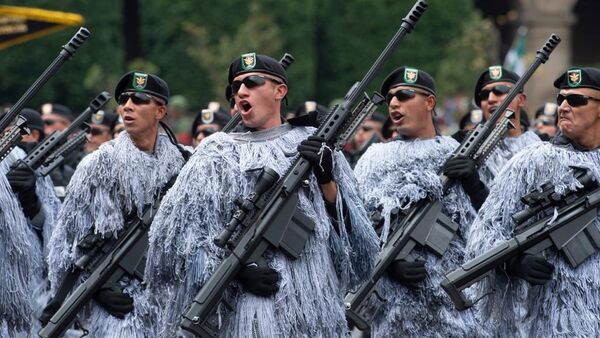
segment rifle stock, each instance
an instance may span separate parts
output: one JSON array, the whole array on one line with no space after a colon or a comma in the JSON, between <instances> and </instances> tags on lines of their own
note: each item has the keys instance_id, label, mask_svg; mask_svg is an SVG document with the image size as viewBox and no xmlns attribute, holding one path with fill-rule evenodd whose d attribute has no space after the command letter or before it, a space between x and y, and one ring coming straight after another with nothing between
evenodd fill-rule
<instances>
[{"instance_id":1,"label":"rifle stock","mask_svg":"<svg viewBox=\"0 0 600 338\"><path fill-rule=\"evenodd\" d=\"M202 287L194 299L189 309L184 313L181 325L183 329L201 337L215 337L219 331L218 323L210 319L215 314L224 292L240 269L247 264L253 262L264 262L262 255L267 248L271 247L279 249L293 260L299 256L307 240L314 228L314 223L297 209L299 187L307 177L311 168L311 163L299 156L284 175L273 184L268 186L268 190L255 192L246 199L246 206L242 205L227 226L223 234L217 238L216 243L220 246L228 245L231 249L230 253ZM324 138L329 144L334 144L343 137L345 131L365 109L358 107L351 109L403 37L414 28L416 23L428 6L425 1L419 0L403 20L399 29L360 82L354 85L349 91L343 104L334 107L314 134ZM262 176L271 171L266 167L256 185L263 187ZM232 239L233 233L238 228L242 228L242 232Z\"/></svg>"}]
</instances>

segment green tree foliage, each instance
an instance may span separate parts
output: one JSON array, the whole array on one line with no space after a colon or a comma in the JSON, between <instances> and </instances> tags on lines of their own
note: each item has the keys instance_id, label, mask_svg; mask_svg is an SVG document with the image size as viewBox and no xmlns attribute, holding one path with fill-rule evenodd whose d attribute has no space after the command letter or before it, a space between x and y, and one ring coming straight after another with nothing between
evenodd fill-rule
<instances>
[{"instance_id":1,"label":"green tree foliage","mask_svg":"<svg viewBox=\"0 0 600 338\"><path fill-rule=\"evenodd\" d=\"M195 43L187 47L187 53L203 68L211 81L214 96L221 98L227 83L227 78L222 70L227 70L232 60L240 55L240 51L259 51L263 54L276 56L282 47L282 36L279 28L261 6L260 2L253 0L250 4L250 11L247 19L232 36L222 35L216 44L210 44L210 32L208 28L200 26L188 21L183 22L183 28L193 36Z\"/></svg>"},{"instance_id":2,"label":"green tree foliage","mask_svg":"<svg viewBox=\"0 0 600 338\"><path fill-rule=\"evenodd\" d=\"M493 64L498 64L499 61L493 56L498 55L498 37L493 28L492 23L488 20L481 20L478 15L472 14L467 19L465 23L464 34L452 40L447 49L448 52L446 56L440 63L440 69L437 78L439 84L439 92L443 95L455 95L466 92L471 95L470 91L473 87L479 75L484 69Z\"/></svg>"},{"instance_id":3,"label":"green tree foliage","mask_svg":"<svg viewBox=\"0 0 600 338\"><path fill-rule=\"evenodd\" d=\"M354 0L345 2L344 6L338 6L335 1L330 1L328 10L321 11L319 22L325 26L321 29L325 34L319 34L318 46L322 54L319 67L321 79L319 89L321 101L345 95L344 88L349 88L352 83L359 80L400 26L402 19L413 5L414 1ZM385 76L394 69L403 65L409 65L425 70L435 78L441 69L441 61L447 57L448 47L453 41L465 33L464 17L470 17L473 12L472 2L468 0L445 1L441 0L430 0L428 9L421 18L414 29L400 44L380 74L373 82L372 90L378 90Z\"/></svg>"},{"instance_id":4,"label":"green tree foliage","mask_svg":"<svg viewBox=\"0 0 600 338\"><path fill-rule=\"evenodd\" d=\"M186 95L193 110L199 111L210 99L224 101L223 94L229 62L241 53L254 51L278 58L285 52L292 53L297 60L289 69L290 90L288 109L293 109L305 100L316 100L327 105L334 99L342 97L355 81L360 80L400 25L402 19L413 4L413 0L347 0L342 3L332 0L308 0L300 2L273 0L230 0L176 1L164 0L140 1L141 13L142 58L131 62L124 61L121 26L126 17L121 17L122 1L86 2L71 0L29 0L27 6L78 13L84 16L93 36L34 100L34 107L45 101L63 102L77 109L83 108L100 89L112 91L117 80L126 70L139 69L155 72L168 81L172 94ZM373 82L370 90L378 90L385 75L400 65L409 65L426 70L436 78L441 93L470 92L480 60L490 54L479 16L474 12L472 0L429 0L430 6L415 28L398 47L392 58ZM4 60L0 65L0 91L5 102L14 102L36 78L74 32L74 28L1 51ZM7 5L23 5L19 0L8 0Z\"/></svg>"},{"instance_id":5,"label":"green tree foliage","mask_svg":"<svg viewBox=\"0 0 600 338\"><path fill-rule=\"evenodd\" d=\"M118 29L120 24L120 12L114 1L85 2L73 0L47 1L41 0L29 0L26 4L17 0L4 1L5 5L33 7L82 14L85 19L84 25L92 32L92 36L47 84L28 106L38 108L42 103L50 101L68 104L76 113L84 109L100 90L112 90L123 69L121 42ZM3 103L15 103L27 89L58 54L62 47L76 31L79 27L68 27L62 31L0 51L2 58L0 65L0 91Z\"/></svg>"}]
</instances>

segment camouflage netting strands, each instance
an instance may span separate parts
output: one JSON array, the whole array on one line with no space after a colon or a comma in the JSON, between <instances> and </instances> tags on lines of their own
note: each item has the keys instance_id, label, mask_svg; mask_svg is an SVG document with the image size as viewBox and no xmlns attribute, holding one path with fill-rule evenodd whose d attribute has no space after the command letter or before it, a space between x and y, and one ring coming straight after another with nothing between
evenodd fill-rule
<instances>
[{"instance_id":1,"label":"camouflage netting strands","mask_svg":"<svg viewBox=\"0 0 600 338\"><path fill-rule=\"evenodd\" d=\"M495 286L496 292L482 300L478 307L482 321L482 327L498 328L497 336L540 337L563 336L591 337L597 336L600 329L600 253L596 252L574 270L565 259L550 249L546 258L555 268L552 279L542 286L532 286L523 280L509 277L502 273L497 273L491 278L477 284L479 296ZM581 152L575 150L570 146L558 146L543 142L529 147L514 157L497 177L494 182L488 198L481 208L479 216L471 228L467 248L471 258L488 250L505 240L511 238L515 225L511 217L516 212L524 209L525 205L520 201L521 197L539 188L543 183L550 181L555 187L556 193L563 194L569 190L574 190L579 186L569 166L578 166L591 169L596 179L600 179L600 150ZM597 218L595 225L600 227L600 222Z\"/></svg>"},{"instance_id":2,"label":"camouflage netting strands","mask_svg":"<svg viewBox=\"0 0 600 338\"><path fill-rule=\"evenodd\" d=\"M1 207L0 215L0 337L15 337L19 335L26 335L35 330L31 323L36 323L35 316L35 296L42 280L43 268L43 258L41 244L36 234L29 224L23 213L19 202L12 190L5 176L11 166L15 161L24 157L25 153L19 148L15 148L0 164L0 203Z\"/></svg>"},{"instance_id":3,"label":"camouflage netting strands","mask_svg":"<svg viewBox=\"0 0 600 338\"><path fill-rule=\"evenodd\" d=\"M269 166L282 176L294 159L297 145L314 132L314 128L301 127L293 128L287 123L279 127L256 132L224 134L216 133L204 140L181 172L175 185L167 194L155 219L150 237L150 246L146 269L149 293L162 311L158 331L160 337L173 337L178 329L182 313L188 309L193 298L221 261L224 251L213 244L213 240L223 229L235 210L234 199L248 195L254 188L257 177L263 167ZM342 227L338 236L326 211L321 191L313 174L309 176L308 190L300 190L299 210L317 223L299 259L291 260L278 251L267 250L266 262L280 274L279 291L271 297L261 298L245 291L235 282L226 296L235 306L234 314L222 326L220 337L348 337L343 298L346 290L369 275L377 250L377 240L356 190L356 182L348 165L341 153L334 153L334 178L338 185L337 207L339 219L343 220L342 201L346 204L352 227L350 234Z\"/></svg>"},{"instance_id":4,"label":"camouflage netting strands","mask_svg":"<svg viewBox=\"0 0 600 338\"><path fill-rule=\"evenodd\" d=\"M541 142L540 138L532 131L528 131L516 137L505 137L499 144L479 170L481 181L489 188L494 178L502 169L507 162L516 154L530 145L536 143Z\"/></svg>"},{"instance_id":5,"label":"camouflage netting strands","mask_svg":"<svg viewBox=\"0 0 600 338\"><path fill-rule=\"evenodd\" d=\"M438 284L444 273L460 265L463 261L465 241L463 237L475 216L475 212L468 197L460 185L454 186L447 195L442 198L442 187L437 172L459 144L450 137L438 136L432 139L407 141L402 140L372 145L358 162L354 171L368 212L372 212L381 206L385 220L381 234L381 242L385 244L390 234L390 225L389 218L391 210L397 207L408 208L414 203L426 197L442 200L443 212L460 225L458 233L441 259L430 253L416 252L416 258L424 260L428 276L418 290L412 290L384 276L377 285L381 293L387 300L375 315L375 321L371 328L374 337L468 337L477 327L474 315L468 311L459 313L455 311L451 302Z\"/></svg>"},{"instance_id":6,"label":"camouflage netting strands","mask_svg":"<svg viewBox=\"0 0 600 338\"><path fill-rule=\"evenodd\" d=\"M50 242L49 269L49 278L55 291L66 271L83 254L76 245L83 237L93 232L108 236L115 236L124 224L124 216L135 210L139 218L145 205L153 203L156 194L183 165L184 161L179 151L164 134L159 134L154 153L150 154L139 150L133 143L126 132L122 132L117 139L105 143L96 151L85 157L79 165L67 189L67 194ZM120 283L124 291L133 297L135 310L125 316L123 320L112 316L93 301L82 313L86 314L83 323L93 337L138 337L153 336L149 324L155 322L156 318L140 296L141 286L137 280L124 280Z\"/></svg>"}]
</instances>

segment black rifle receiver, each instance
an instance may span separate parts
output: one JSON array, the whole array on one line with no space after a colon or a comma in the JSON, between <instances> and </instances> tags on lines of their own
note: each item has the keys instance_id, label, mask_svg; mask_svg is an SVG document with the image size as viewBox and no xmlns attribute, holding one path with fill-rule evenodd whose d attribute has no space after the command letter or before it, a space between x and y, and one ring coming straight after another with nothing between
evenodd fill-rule
<instances>
[{"instance_id":1,"label":"black rifle receiver","mask_svg":"<svg viewBox=\"0 0 600 338\"><path fill-rule=\"evenodd\" d=\"M25 117L18 115L14 126L7 131L0 139L0 161L2 161L10 152L22 139L22 135L26 134L30 134L30 130L27 125L27 121Z\"/></svg>"}]
</instances>

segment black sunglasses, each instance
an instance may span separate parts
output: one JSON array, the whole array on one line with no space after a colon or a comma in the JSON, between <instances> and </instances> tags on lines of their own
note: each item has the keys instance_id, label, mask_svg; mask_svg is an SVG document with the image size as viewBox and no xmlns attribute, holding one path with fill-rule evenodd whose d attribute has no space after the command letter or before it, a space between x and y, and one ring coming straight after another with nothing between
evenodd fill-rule
<instances>
[{"instance_id":1,"label":"black sunglasses","mask_svg":"<svg viewBox=\"0 0 600 338\"><path fill-rule=\"evenodd\" d=\"M135 105L142 105L149 104L153 100L160 105L164 105L164 103L153 96L146 93L140 92L125 92L120 94L117 101L119 105L125 105L130 98Z\"/></svg>"},{"instance_id":2,"label":"black sunglasses","mask_svg":"<svg viewBox=\"0 0 600 338\"><path fill-rule=\"evenodd\" d=\"M411 89L402 89L400 90L399 90L394 93L388 93L386 96L386 101L388 105L390 104L392 100L395 96L398 101L403 102L404 102L415 97L417 93L425 96L429 96L431 94L421 92Z\"/></svg>"},{"instance_id":3,"label":"black sunglasses","mask_svg":"<svg viewBox=\"0 0 600 338\"><path fill-rule=\"evenodd\" d=\"M481 90L478 95L479 99L482 101L487 101L489 98L489 94L493 92L496 96L499 96L507 94L511 89L512 87L505 85L497 85L489 89Z\"/></svg>"},{"instance_id":4,"label":"black sunglasses","mask_svg":"<svg viewBox=\"0 0 600 338\"><path fill-rule=\"evenodd\" d=\"M559 93L557 96L557 103L559 106L566 100L568 104L572 107L575 107L584 106L588 104L589 100L592 100L600 102L600 99L584 95L578 94L570 94L564 95Z\"/></svg>"},{"instance_id":5,"label":"black sunglasses","mask_svg":"<svg viewBox=\"0 0 600 338\"><path fill-rule=\"evenodd\" d=\"M236 80L232 82L231 87L231 91L233 95L237 95L237 94L243 83L248 89L252 89L264 85L267 79L278 84L283 84L282 82L271 78L259 75L251 75L241 80Z\"/></svg>"},{"instance_id":6,"label":"black sunglasses","mask_svg":"<svg viewBox=\"0 0 600 338\"><path fill-rule=\"evenodd\" d=\"M44 119L46 120L43 120L44 125L49 126L51 126L58 122L59 121L48 119Z\"/></svg>"}]
</instances>

